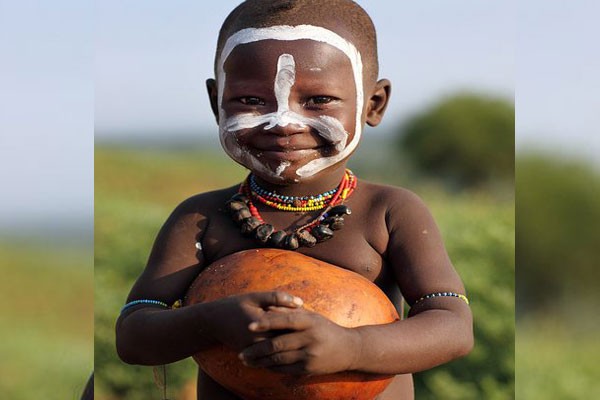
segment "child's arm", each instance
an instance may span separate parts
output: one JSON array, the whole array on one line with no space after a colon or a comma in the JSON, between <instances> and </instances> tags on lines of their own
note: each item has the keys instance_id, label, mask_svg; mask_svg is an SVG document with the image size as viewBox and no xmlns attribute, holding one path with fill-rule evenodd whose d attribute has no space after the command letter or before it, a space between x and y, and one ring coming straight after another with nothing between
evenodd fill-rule
<instances>
[{"instance_id":1,"label":"child's arm","mask_svg":"<svg viewBox=\"0 0 600 400\"><path fill-rule=\"evenodd\" d=\"M297 307L302 303L288 294L276 292L265 292L230 297L222 300L171 310L164 307L148 304L135 305L124 311L118 319L116 326L117 351L123 361L134 364L153 365L169 363L188 357L218 340L239 350L249 345L262 336L250 332L247 327L252 320L260 317L269 306ZM191 283L204 266L204 257L200 248L196 251L196 241L200 241L208 221L198 209L198 200L193 198L179 205L162 228L155 242L146 268L133 287L128 297L128 302L136 300L157 300L170 305L182 298Z\"/></svg>"},{"instance_id":2,"label":"child's arm","mask_svg":"<svg viewBox=\"0 0 600 400\"><path fill-rule=\"evenodd\" d=\"M367 372L393 374L411 373L431 368L467 354L473 346L472 317L468 305L461 299L454 297L437 297L421 301L411 309L408 319L385 325L367 326L351 329L343 328L314 313L303 311L269 313L257 321L256 332L280 329L294 329L293 333L272 338L253 345L242 352L248 365L268 367L282 372L319 374L348 370L359 370ZM438 292L453 292L464 295L464 288L447 255L438 229L430 213L421 201L414 195L403 191L387 193L390 206L386 215L389 240L385 256L388 264L393 269L402 292L410 305L425 295Z\"/></svg>"},{"instance_id":3,"label":"child's arm","mask_svg":"<svg viewBox=\"0 0 600 400\"><path fill-rule=\"evenodd\" d=\"M366 371L383 370L380 372L416 372L432 368L468 354L473 346L472 317L469 306L462 299L455 297L437 297L423 300L415 305L416 301L429 294L443 292L451 292L465 295L465 289L448 256L439 230L429 210L417 196L407 191L394 193L386 222L390 238L386 255L387 261L393 269L399 286L405 299L412 306L407 319L390 326L357 328L361 338L361 353L354 368Z\"/></svg>"}]
</instances>

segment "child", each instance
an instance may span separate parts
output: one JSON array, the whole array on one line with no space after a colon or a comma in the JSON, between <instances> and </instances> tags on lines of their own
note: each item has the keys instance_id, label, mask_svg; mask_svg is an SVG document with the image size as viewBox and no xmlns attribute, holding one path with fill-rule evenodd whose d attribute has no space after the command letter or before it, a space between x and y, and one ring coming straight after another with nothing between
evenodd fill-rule
<instances>
[{"instance_id":1,"label":"child","mask_svg":"<svg viewBox=\"0 0 600 400\"><path fill-rule=\"evenodd\" d=\"M135 284L117 324L117 346L120 357L129 364L158 365L181 360L218 341L236 349L246 365L294 374L323 374L349 370L398 375L378 399L413 399L412 373L437 366L467 354L473 346L471 315L461 281L449 261L436 225L424 204L408 190L359 181L345 166L360 140L364 123L375 126L381 121L390 95L390 81L377 79L378 69L375 30L367 13L351 0L248 0L237 7L226 20L219 35L215 64L216 79L206 81L212 108L218 122L222 146L229 156L251 171L245 184L194 196L177 207L159 233L146 268ZM182 298L192 281L205 266L231 253L266 246L293 250L356 272L376 283L399 309L403 298L412 306L408 319L385 325L344 328L302 308L302 300L282 292L253 293L172 310L165 307ZM198 395L200 399L233 399L237 398L199 370ZM270 331L287 330L286 335L268 335ZM324 211L329 211L326 219L319 218ZM241 226L232 221L230 210Z\"/></svg>"}]
</instances>

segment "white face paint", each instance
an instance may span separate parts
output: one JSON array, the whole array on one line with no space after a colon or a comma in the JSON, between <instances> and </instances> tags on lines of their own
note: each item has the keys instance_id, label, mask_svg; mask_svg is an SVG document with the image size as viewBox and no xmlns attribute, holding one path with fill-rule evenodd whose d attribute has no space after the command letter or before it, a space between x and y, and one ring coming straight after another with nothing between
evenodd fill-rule
<instances>
[{"instance_id":1,"label":"white face paint","mask_svg":"<svg viewBox=\"0 0 600 400\"><path fill-rule=\"evenodd\" d=\"M279 126L284 127L290 124L294 124L300 127L310 126L328 142L334 145L337 154L312 160L297 170L296 174L300 177L309 177L349 156L359 143L361 134L362 108L363 104L362 65L360 54L352 44L337 34L324 28L308 25L297 26L276 26L265 28L248 28L233 34L224 45L218 65L218 95L220 138L224 149L233 158L247 167L280 180L281 175L291 163L284 160L274 171L266 164L253 155L239 147L235 136L237 131L253 128L265 124L265 130ZM348 134L339 120L329 116L321 116L317 118L309 118L291 111L289 107L289 98L291 89L295 82L295 61L292 55L282 54L278 59L274 90L278 108L276 112L262 115L253 113L243 113L227 117L222 107L222 102L226 79L224 68L225 62L235 47L239 45L268 39L289 41L306 39L326 43L342 51L350 59L356 88L356 115L355 132L351 142L347 143Z\"/></svg>"},{"instance_id":2,"label":"white face paint","mask_svg":"<svg viewBox=\"0 0 600 400\"><path fill-rule=\"evenodd\" d=\"M229 133L233 133L240 130L253 128L264 124L268 124L263 129L268 130L278 126L284 127L291 124L296 125L300 127L311 126L328 142L334 145L337 151L341 151L345 148L348 135L340 121L335 118L327 116L321 116L318 118L307 117L289 110L289 98L291 89L295 82L295 62L293 56L286 54L282 54L278 60L277 74L275 80L274 91L277 102L278 108L276 112L263 115L258 115L251 113L238 114L226 119L225 124L225 130Z\"/></svg>"}]
</instances>

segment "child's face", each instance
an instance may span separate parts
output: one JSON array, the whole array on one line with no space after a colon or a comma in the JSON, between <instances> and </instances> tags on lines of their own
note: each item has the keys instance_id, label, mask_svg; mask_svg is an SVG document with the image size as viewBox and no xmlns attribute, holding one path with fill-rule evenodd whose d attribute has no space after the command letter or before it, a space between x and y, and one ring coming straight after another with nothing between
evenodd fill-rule
<instances>
[{"instance_id":1,"label":"child's face","mask_svg":"<svg viewBox=\"0 0 600 400\"><path fill-rule=\"evenodd\" d=\"M219 122L222 146L230 156L262 178L275 182L298 182L310 177L331 166L341 163L350 156L359 141L362 122L362 82L360 57L350 58L347 53L331 44L309 39L285 40L266 38L261 40L247 41L235 46L222 62L222 70L218 77L219 83Z\"/></svg>"}]
</instances>

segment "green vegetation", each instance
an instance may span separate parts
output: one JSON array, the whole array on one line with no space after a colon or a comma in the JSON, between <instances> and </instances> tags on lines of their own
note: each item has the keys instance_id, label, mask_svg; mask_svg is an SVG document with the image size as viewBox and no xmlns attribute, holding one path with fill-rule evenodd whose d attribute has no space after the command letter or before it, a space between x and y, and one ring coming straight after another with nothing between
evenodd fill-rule
<instances>
[{"instance_id":1,"label":"green vegetation","mask_svg":"<svg viewBox=\"0 0 600 400\"><path fill-rule=\"evenodd\" d=\"M600 396L597 361L600 355L600 346L596 338L600 320L597 311L597 283L600 276L597 264L600 241L600 204L600 174L586 163L545 154L526 153L518 156L516 175L517 195L516 266L518 311L517 362L517 398L537 400L596 398Z\"/></svg>"},{"instance_id":2,"label":"green vegetation","mask_svg":"<svg viewBox=\"0 0 600 400\"><path fill-rule=\"evenodd\" d=\"M557 315L549 316L542 316L538 314L527 318L521 317L518 322L518 333L516 337L517 399L538 400L562 400L595 399L600 397L600 382L598 378L598 361L600 357L600 344L597 339L597 329L585 332L574 329ZM597 315L589 313L577 315L583 319L597 319Z\"/></svg>"},{"instance_id":3,"label":"green vegetation","mask_svg":"<svg viewBox=\"0 0 600 400\"><path fill-rule=\"evenodd\" d=\"M514 175L514 105L503 99L473 94L459 94L447 98L409 119L400 131L399 140L402 150L406 151L417 167L431 175L460 187L473 187L497 182L501 180L512 182Z\"/></svg>"},{"instance_id":4,"label":"green vegetation","mask_svg":"<svg viewBox=\"0 0 600 400\"><path fill-rule=\"evenodd\" d=\"M587 282L597 282L600 277L598 266L598 250L600 243L600 174L583 162L533 154L519 156L517 163L517 217L519 222L516 233L517 239L517 263L525 267L517 270L517 294L521 311L555 308L557 303L563 303L574 297L582 298L595 296L597 289Z\"/></svg>"},{"instance_id":5,"label":"green vegetation","mask_svg":"<svg viewBox=\"0 0 600 400\"><path fill-rule=\"evenodd\" d=\"M117 359L114 343L114 324L131 286L144 265L155 235L170 212L180 201L195 193L240 182L246 173L220 153L207 150L178 152L138 151L96 147L95 267L96 329L96 398L100 400L117 398L138 399L158 398L160 393L154 384L152 368L125 365ZM514 280L514 212L511 196L501 201L481 191L449 196L433 184L414 186L403 183L421 195L430 206L443 232L449 252L466 285L475 317L476 346L471 356L416 376L417 399L514 399L513 375L514 371ZM169 397L176 399L183 383L195 377L194 361L187 360L168 367ZM398 175L379 179L376 171L382 170L381 166L364 163L359 157L352 167L358 176L398 185Z\"/></svg>"},{"instance_id":6,"label":"green vegetation","mask_svg":"<svg viewBox=\"0 0 600 400\"><path fill-rule=\"evenodd\" d=\"M26 243L3 240L0 246L0 253L2 278L0 282L0 353L2 360L0 364L0 391L2 398L14 400L28 400L48 398L67 399L78 399L93 368L93 274L91 249L41 245L35 240Z\"/></svg>"}]
</instances>

